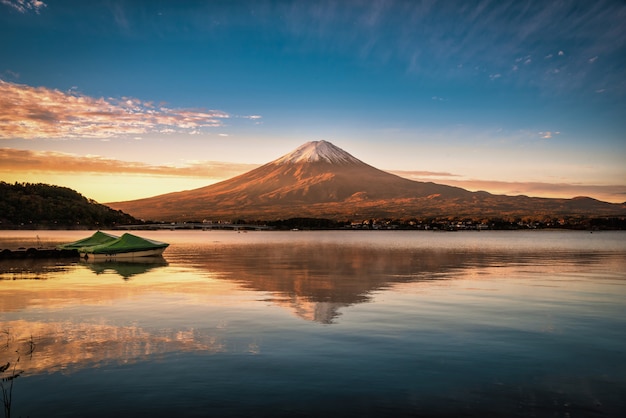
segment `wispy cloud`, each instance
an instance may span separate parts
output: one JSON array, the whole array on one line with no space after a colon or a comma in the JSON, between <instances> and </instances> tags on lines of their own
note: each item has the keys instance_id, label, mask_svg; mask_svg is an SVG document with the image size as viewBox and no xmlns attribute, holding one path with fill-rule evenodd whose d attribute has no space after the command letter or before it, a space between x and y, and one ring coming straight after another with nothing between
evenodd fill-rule
<instances>
[{"instance_id":1,"label":"wispy cloud","mask_svg":"<svg viewBox=\"0 0 626 418\"><path fill-rule=\"evenodd\" d=\"M30 11L34 11L35 13L39 13L40 9L47 7L47 5L43 1L35 0L0 0L0 4L3 4L12 8L17 11L21 13L26 13Z\"/></svg>"},{"instance_id":2,"label":"wispy cloud","mask_svg":"<svg viewBox=\"0 0 626 418\"><path fill-rule=\"evenodd\" d=\"M383 2L345 2L323 1L300 4L296 7L283 6L280 15L286 17L286 28L309 45L321 45L310 42L311 38L322 39L321 48L332 50L353 51L362 59L382 65L394 62L405 66L408 73L455 77L472 77L477 74L470 69L479 67L489 74L505 74L512 68L518 75L512 82L537 86L554 91L578 91L600 77L620 82L623 74L617 69L583 66L591 57L602 56L608 62L620 61L626 41L623 19L626 9L624 3L610 0L557 2L521 2L513 0L482 0L471 2L456 1L440 2L426 1L412 2L390 0ZM568 65L568 72L560 71L560 77L567 80L556 84L554 78L543 78L547 65L554 66L557 59L560 65ZM272 20L266 17L267 24L274 24ZM459 62L467 64L458 68Z\"/></svg>"},{"instance_id":3,"label":"wispy cloud","mask_svg":"<svg viewBox=\"0 0 626 418\"><path fill-rule=\"evenodd\" d=\"M251 115L247 116L238 116L241 118L247 119L253 121L255 125L259 125L263 123L261 119L262 119L262 116L258 115Z\"/></svg>"},{"instance_id":4,"label":"wispy cloud","mask_svg":"<svg viewBox=\"0 0 626 418\"><path fill-rule=\"evenodd\" d=\"M20 74L11 70L5 70L4 73L7 77L12 79L16 79L16 80L20 78Z\"/></svg>"},{"instance_id":5,"label":"wispy cloud","mask_svg":"<svg viewBox=\"0 0 626 418\"><path fill-rule=\"evenodd\" d=\"M213 36L228 27L245 25L264 33L276 30L290 39L278 50L328 52L355 56L369 65L394 65L412 75L457 78L472 78L478 75L502 74L506 82L533 86L552 91L579 91L599 78L622 85L622 72L619 65L626 41L623 19L626 9L624 2L611 0L552 2L522 2L514 0L489 0L436 2L432 0L415 1L397 0L373 1L358 0L350 1L322 0L305 2L256 0L253 7L216 7L210 1L184 7L166 2L159 3L157 14L153 6L130 7L131 2L106 2L108 10L103 15L108 25L116 27L125 33L137 35L151 29L161 37L193 30ZM568 66L568 71L561 71L559 76L564 82L555 82L555 77L542 77L548 66L554 67L556 63ZM582 65L595 56L601 56L603 63L612 63L613 67ZM185 15L185 25L176 24L174 19L163 19L168 15ZM506 77L513 67L516 77ZM0 0L16 4L18 0Z\"/></svg>"},{"instance_id":6,"label":"wispy cloud","mask_svg":"<svg viewBox=\"0 0 626 418\"><path fill-rule=\"evenodd\" d=\"M0 138L19 138L28 139L39 138L62 139L97 138L111 138L130 135L134 136L151 133L200 133L203 129L223 126L223 120L230 117L227 113L213 110L193 109L174 109L133 98L94 98L73 91L63 92L58 90L12 83L0 80Z\"/></svg>"},{"instance_id":7,"label":"wispy cloud","mask_svg":"<svg viewBox=\"0 0 626 418\"><path fill-rule=\"evenodd\" d=\"M9 148L0 148L0 171L10 172L14 171L29 172L68 173L125 174L135 174L155 176L192 177L203 177L215 179L226 179L258 167L259 165L210 161L190 161L180 165L154 165L138 162L123 161L95 155L80 156L74 154L45 151L40 152L28 150L21 150Z\"/></svg>"},{"instance_id":8,"label":"wispy cloud","mask_svg":"<svg viewBox=\"0 0 626 418\"><path fill-rule=\"evenodd\" d=\"M413 170L389 170L389 172L397 175L403 177L411 179L420 179L426 177L458 177L459 175L453 173L445 172L420 171Z\"/></svg>"},{"instance_id":9,"label":"wispy cloud","mask_svg":"<svg viewBox=\"0 0 626 418\"><path fill-rule=\"evenodd\" d=\"M557 131L554 132L550 131L543 131L538 133L541 139L549 139L553 138L554 135L558 135L561 133Z\"/></svg>"},{"instance_id":10,"label":"wispy cloud","mask_svg":"<svg viewBox=\"0 0 626 418\"><path fill-rule=\"evenodd\" d=\"M111 6L111 12L113 15L114 20L118 27L119 27L123 30L129 30L130 26L128 19L126 15L126 11L122 3L112 3Z\"/></svg>"}]
</instances>

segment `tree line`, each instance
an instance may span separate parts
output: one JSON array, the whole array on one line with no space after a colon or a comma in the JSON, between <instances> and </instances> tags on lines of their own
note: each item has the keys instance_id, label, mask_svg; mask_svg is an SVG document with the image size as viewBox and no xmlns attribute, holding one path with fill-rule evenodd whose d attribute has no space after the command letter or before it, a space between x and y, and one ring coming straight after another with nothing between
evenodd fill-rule
<instances>
[{"instance_id":1,"label":"tree line","mask_svg":"<svg viewBox=\"0 0 626 418\"><path fill-rule=\"evenodd\" d=\"M136 219L130 215L98 203L69 188L39 183L17 183L11 184L0 181L0 228L4 229L23 228L79 228L112 227L112 226L139 223Z\"/></svg>"}]
</instances>

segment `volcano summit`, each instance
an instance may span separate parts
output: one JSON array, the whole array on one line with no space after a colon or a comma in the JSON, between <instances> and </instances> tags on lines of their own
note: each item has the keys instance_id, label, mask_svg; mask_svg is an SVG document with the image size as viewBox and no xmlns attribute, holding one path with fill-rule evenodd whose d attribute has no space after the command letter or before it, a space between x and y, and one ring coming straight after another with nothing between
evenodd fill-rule
<instances>
[{"instance_id":1,"label":"volcano summit","mask_svg":"<svg viewBox=\"0 0 626 418\"><path fill-rule=\"evenodd\" d=\"M313 217L339 220L377 218L389 218L402 219L438 216L475 217L548 215L615 216L626 214L626 206L598 201L590 198L556 199L495 195L485 192L471 192L461 188L427 182L412 181L380 170L365 163L327 141L314 141L303 144L292 152L253 170L228 180L197 189L166 194L132 201L109 203L111 207L144 219L173 221L246 219L251 220L272 220L299 217Z\"/></svg>"}]
</instances>

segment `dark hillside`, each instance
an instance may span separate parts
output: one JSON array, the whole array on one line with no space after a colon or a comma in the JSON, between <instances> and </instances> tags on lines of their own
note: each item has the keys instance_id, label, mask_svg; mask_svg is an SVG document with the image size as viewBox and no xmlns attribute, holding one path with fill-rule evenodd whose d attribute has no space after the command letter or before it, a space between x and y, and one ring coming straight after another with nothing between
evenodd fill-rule
<instances>
[{"instance_id":1,"label":"dark hillside","mask_svg":"<svg viewBox=\"0 0 626 418\"><path fill-rule=\"evenodd\" d=\"M136 219L121 211L115 210L85 197L72 189L46 184L17 183L11 184L4 182L0 182L0 228L4 229L21 228L73 228L108 227L123 224L137 223Z\"/></svg>"}]
</instances>

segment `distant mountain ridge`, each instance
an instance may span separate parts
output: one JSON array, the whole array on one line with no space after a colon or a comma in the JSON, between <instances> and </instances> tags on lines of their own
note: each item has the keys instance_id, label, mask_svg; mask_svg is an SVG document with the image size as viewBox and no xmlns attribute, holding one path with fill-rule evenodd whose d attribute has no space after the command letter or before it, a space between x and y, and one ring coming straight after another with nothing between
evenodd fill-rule
<instances>
[{"instance_id":1,"label":"distant mountain ridge","mask_svg":"<svg viewBox=\"0 0 626 418\"><path fill-rule=\"evenodd\" d=\"M293 151L260 167L230 179L198 189L171 193L132 201L108 203L111 207L127 212L138 218L169 221L254 219L265 220L285 219L295 217L321 217L332 219L397 218L452 216L460 217L517 216L539 216L543 214L554 216L622 216L626 214L626 205L608 203L585 197L573 199L553 199L497 195L484 192L471 192L461 188L428 182L413 181L378 169L365 163L327 141L312 141L304 144Z\"/></svg>"}]
</instances>

